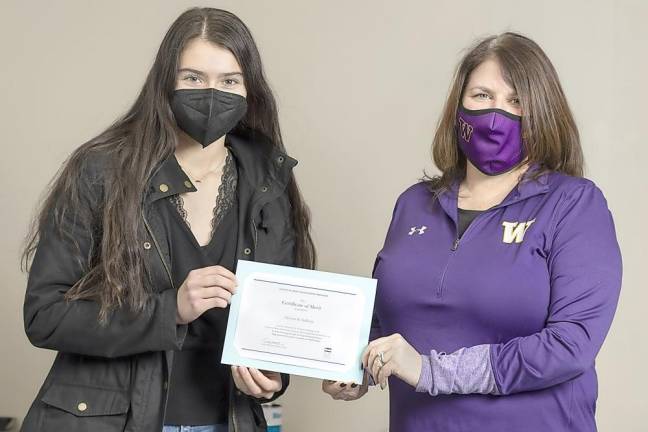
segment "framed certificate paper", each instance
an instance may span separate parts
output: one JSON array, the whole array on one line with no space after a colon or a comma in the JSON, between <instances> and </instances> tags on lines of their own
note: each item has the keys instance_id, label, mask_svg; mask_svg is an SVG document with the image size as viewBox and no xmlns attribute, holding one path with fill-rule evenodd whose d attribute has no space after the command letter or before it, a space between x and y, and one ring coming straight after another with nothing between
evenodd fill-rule
<instances>
[{"instance_id":1,"label":"framed certificate paper","mask_svg":"<svg viewBox=\"0 0 648 432\"><path fill-rule=\"evenodd\" d=\"M240 260L237 267L238 290L232 298L222 359L223 364L237 365L316 378L361 383L363 378L361 355L368 342L376 288L376 280L367 278L251 262Z\"/></svg>"}]
</instances>

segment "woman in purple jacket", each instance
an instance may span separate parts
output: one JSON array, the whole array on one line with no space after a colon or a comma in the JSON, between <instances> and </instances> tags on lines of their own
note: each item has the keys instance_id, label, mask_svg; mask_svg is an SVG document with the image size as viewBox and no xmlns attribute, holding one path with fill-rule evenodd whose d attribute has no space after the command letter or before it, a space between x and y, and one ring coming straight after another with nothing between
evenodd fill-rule
<instances>
[{"instance_id":1,"label":"woman in purple jacket","mask_svg":"<svg viewBox=\"0 0 648 432\"><path fill-rule=\"evenodd\" d=\"M620 292L622 266L612 218L602 193L591 181L583 179L583 160L578 131L553 66L541 48L530 39L512 32L480 40L464 57L457 70L433 144L434 160L442 175L410 187L398 198L385 243L375 262L374 276L379 279L372 339L363 356L363 364L375 383L390 384L390 429L397 432L422 431L596 431L595 408L597 393L595 358L610 327ZM324 381L322 388L336 399L353 400L365 395L368 386Z\"/></svg>"}]
</instances>

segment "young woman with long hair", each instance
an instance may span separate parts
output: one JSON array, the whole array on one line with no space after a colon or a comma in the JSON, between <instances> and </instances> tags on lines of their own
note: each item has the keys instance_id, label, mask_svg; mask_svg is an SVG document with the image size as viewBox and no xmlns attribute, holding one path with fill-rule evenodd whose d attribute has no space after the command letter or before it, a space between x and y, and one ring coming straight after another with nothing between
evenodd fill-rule
<instances>
[{"instance_id":1,"label":"young woman with long hair","mask_svg":"<svg viewBox=\"0 0 648 432\"><path fill-rule=\"evenodd\" d=\"M194 8L183 13L169 28L138 98L128 112L106 130L74 151L55 179L30 234L23 259L30 272L24 307L25 331L33 345L58 351L54 364L23 423L24 431L175 431L265 431L261 402L273 400L286 390L289 376L240 367L227 367L220 363L230 298L236 289L235 269L237 258L310 268L315 266L315 253L309 232L309 215L291 171L297 162L286 154L281 135L275 101L265 77L258 49L246 25L232 13L212 8Z\"/></svg>"}]
</instances>

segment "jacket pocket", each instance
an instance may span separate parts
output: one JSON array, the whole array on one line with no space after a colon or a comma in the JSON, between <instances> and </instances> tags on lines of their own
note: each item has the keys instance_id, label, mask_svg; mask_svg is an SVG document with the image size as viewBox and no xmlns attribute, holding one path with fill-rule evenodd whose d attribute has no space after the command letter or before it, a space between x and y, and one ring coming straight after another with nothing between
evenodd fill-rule
<instances>
[{"instance_id":1,"label":"jacket pocket","mask_svg":"<svg viewBox=\"0 0 648 432\"><path fill-rule=\"evenodd\" d=\"M77 431L108 432L122 431L124 429L130 404L129 396L125 391L109 389L54 383L43 394L41 401L45 403L41 431L60 431L73 432Z\"/></svg>"}]
</instances>

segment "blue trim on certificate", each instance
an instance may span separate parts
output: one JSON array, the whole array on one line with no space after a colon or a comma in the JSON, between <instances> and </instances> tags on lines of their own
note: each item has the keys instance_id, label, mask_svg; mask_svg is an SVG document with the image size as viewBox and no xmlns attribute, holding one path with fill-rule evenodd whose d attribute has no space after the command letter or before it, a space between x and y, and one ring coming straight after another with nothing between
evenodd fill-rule
<instances>
[{"instance_id":1,"label":"blue trim on certificate","mask_svg":"<svg viewBox=\"0 0 648 432\"><path fill-rule=\"evenodd\" d=\"M361 364L361 356L368 342L376 290L376 280L368 278L282 266L239 260L237 266L237 279L239 283L236 294L232 297L224 346L221 362L225 364L252 367L259 369L330 380L361 383L363 379L363 372ZM247 284L243 282L255 273L273 274L301 279L308 279L332 284L351 285L361 291L365 298L363 315L361 321L359 335L360 342L356 349L356 367L352 366L346 371L331 371L313 367L297 366L278 362L241 357L234 343L242 294ZM294 285L298 288L314 289L339 293L341 292L306 286ZM295 358L323 363L328 363L320 359L310 359L294 356ZM292 357L284 354L279 354L285 357ZM241 347L242 351L250 349ZM331 364L341 364L334 362L327 362ZM354 293L342 293L344 294L355 295ZM266 354L277 354L269 351ZM274 281L264 281L274 283Z\"/></svg>"}]
</instances>

